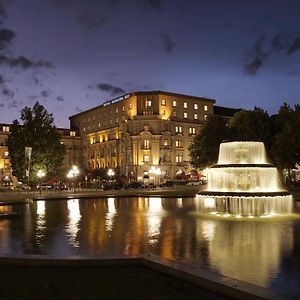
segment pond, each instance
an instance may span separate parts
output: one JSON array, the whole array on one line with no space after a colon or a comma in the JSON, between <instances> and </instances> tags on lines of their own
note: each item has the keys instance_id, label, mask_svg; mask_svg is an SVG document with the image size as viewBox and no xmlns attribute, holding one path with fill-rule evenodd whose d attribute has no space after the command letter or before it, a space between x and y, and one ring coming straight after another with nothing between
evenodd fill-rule
<instances>
[{"instance_id":1,"label":"pond","mask_svg":"<svg viewBox=\"0 0 300 300\"><path fill-rule=\"evenodd\" d=\"M154 254L167 259L179 261L199 267L208 269L217 273L272 289L291 296L300 298L300 292L298 288L300 284L300 218L294 218L250 220L227 219L214 217L201 213L197 208L197 204L195 198L122 197L124 198L75 199L36 201L31 204L15 207L19 214L18 218L0 220L0 255L37 254L66 255L101 255L106 256ZM300 211L299 204L296 210Z\"/></svg>"}]
</instances>

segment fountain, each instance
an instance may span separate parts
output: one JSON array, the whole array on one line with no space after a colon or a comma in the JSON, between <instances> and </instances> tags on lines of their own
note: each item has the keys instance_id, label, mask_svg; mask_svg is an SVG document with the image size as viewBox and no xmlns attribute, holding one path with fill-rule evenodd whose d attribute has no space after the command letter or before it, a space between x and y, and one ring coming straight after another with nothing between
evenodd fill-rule
<instances>
[{"instance_id":1,"label":"fountain","mask_svg":"<svg viewBox=\"0 0 300 300\"><path fill-rule=\"evenodd\" d=\"M207 190L199 192L196 197L198 208L202 211L210 212L217 215L241 217L246 216L250 218L269 216L276 214L288 214L292 212L293 201L291 195L281 187L278 171L275 167L267 162L265 147L262 142L246 141L248 142L226 142L220 144L218 163L209 168L207 176L208 182Z\"/></svg>"}]
</instances>

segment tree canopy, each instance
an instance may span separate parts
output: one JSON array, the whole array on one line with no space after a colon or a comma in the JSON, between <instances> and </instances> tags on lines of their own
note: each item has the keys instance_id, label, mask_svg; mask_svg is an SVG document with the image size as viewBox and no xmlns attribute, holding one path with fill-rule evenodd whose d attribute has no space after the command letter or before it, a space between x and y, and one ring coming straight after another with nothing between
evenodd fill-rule
<instances>
[{"instance_id":1,"label":"tree canopy","mask_svg":"<svg viewBox=\"0 0 300 300\"><path fill-rule=\"evenodd\" d=\"M192 165L197 168L204 168L217 162L219 147L220 143L228 138L229 134L225 119L220 116L216 115L210 115L199 134L195 136L194 141L189 148L191 160Z\"/></svg>"},{"instance_id":2,"label":"tree canopy","mask_svg":"<svg viewBox=\"0 0 300 300\"><path fill-rule=\"evenodd\" d=\"M21 125L18 120L14 120L11 128L11 132L8 138L8 148L13 174L20 180L24 180L25 172L25 147L32 147L31 164L31 169L30 176L31 182L37 182L37 170L44 170L49 176L53 176L57 175L64 159L65 151L65 146L61 142L61 136L55 126L53 116L38 102L36 102L32 109L26 106L22 109L20 119L22 121Z\"/></svg>"},{"instance_id":3,"label":"tree canopy","mask_svg":"<svg viewBox=\"0 0 300 300\"><path fill-rule=\"evenodd\" d=\"M300 106L296 105L293 109L285 103L281 107L278 114L270 117L266 112L259 108L255 108L251 111L242 110L238 112L226 122L222 117L215 116L211 116L204 125L200 133L195 137L194 141L190 147L191 164L196 168L204 168L215 163L217 158L219 145L223 140L242 141L261 141L265 144L268 155L276 166L282 170L286 169L290 175L290 169L294 168L296 164L300 164Z\"/></svg>"}]
</instances>

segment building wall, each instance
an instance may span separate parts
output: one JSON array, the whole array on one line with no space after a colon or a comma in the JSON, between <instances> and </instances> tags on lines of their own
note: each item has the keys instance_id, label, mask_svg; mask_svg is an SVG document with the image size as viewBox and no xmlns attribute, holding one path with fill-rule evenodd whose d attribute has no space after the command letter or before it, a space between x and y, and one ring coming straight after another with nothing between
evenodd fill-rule
<instances>
[{"instance_id":1,"label":"building wall","mask_svg":"<svg viewBox=\"0 0 300 300\"><path fill-rule=\"evenodd\" d=\"M163 177L173 178L177 172L183 171L188 174L191 168L188 148L194 137L200 130L207 116L213 113L213 105L215 101L211 99L158 91L152 92L138 92L125 95L107 102L99 106L70 117L71 128L78 130L83 138L83 154L86 165L89 169L102 168L113 168L120 167L121 174L128 176L129 175L136 179L141 179L153 166L160 167Z\"/></svg>"}]
</instances>

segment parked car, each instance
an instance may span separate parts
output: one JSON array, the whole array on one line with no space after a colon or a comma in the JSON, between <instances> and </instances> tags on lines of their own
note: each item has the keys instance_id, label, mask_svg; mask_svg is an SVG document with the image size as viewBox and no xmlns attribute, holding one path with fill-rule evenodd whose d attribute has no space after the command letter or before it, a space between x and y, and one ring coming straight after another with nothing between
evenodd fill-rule
<instances>
[{"instance_id":1,"label":"parked car","mask_svg":"<svg viewBox=\"0 0 300 300\"><path fill-rule=\"evenodd\" d=\"M129 189L132 188L137 189L142 188L144 187L142 183L140 182L132 182L130 183L125 187Z\"/></svg>"}]
</instances>

